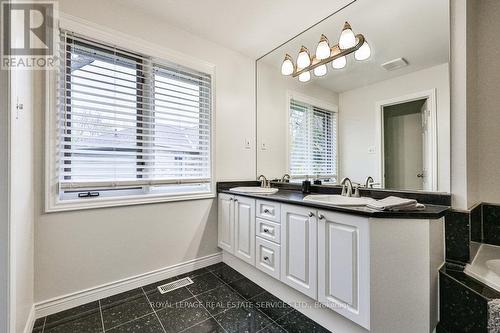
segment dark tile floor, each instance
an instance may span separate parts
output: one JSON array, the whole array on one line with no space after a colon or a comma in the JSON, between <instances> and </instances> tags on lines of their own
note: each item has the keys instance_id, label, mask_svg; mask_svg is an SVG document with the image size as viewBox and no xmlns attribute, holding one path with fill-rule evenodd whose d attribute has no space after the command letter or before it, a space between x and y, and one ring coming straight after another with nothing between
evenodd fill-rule
<instances>
[{"instance_id":1,"label":"dark tile floor","mask_svg":"<svg viewBox=\"0 0 500 333\"><path fill-rule=\"evenodd\" d=\"M182 332L204 333L213 332L260 332L264 333L285 332L295 333L330 332L305 316L225 264L220 263L214 265L90 303L36 320L33 332L39 333L66 332L77 333L110 332L114 333L125 332L165 333ZM187 276L191 277L194 283L185 287L161 295L155 287Z\"/></svg>"}]
</instances>

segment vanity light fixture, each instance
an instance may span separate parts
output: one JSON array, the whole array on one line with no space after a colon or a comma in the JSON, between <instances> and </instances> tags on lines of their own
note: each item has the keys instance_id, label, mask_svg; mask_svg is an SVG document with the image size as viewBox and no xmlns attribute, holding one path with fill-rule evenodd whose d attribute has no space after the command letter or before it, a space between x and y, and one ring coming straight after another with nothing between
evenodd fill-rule
<instances>
[{"instance_id":1,"label":"vanity light fixture","mask_svg":"<svg viewBox=\"0 0 500 333\"><path fill-rule=\"evenodd\" d=\"M304 46L302 46L299 52L297 59L297 68L299 69L303 69L307 67L311 64L311 58L309 52L309 50Z\"/></svg>"},{"instance_id":2,"label":"vanity light fixture","mask_svg":"<svg viewBox=\"0 0 500 333\"><path fill-rule=\"evenodd\" d=\"M308 82L310 80L311 76L309 71L305 71L307 72L303 72L299 75L298 80L301 82Z\"/></svg>"},{"instance_id":3,"label":"vanity light fixture","mask_svg":"<svg viewBox=\"0 0 500 333\"><path fill-rule=\"evenodd\" d=\"M311 56L308 49L304 46L301 47L295 65L291 56L286 53L281 69L282 74L286 76L298 77L300 82L306 82L310 80L311 76L311 70L318 77L326 75L328 70L326 64L331 63L333 69L341 69L345 67L347 63L346 55L354 53L354 58L359 61L367 60L371 54L371 50L369 45L362 34L354 34L349 23L345 22L344 27L341 33L338 44L331 46L326 36L322 34L314 55L315 56Z\"/></svg>"},{"instance_id":4,"label":"vanity light fixture","mask_svg":"<svg viewBox=\"0 0 500 333\"><path fill-rule=\"evenodd\" d=\"M291 57L288 53L287 55L286 53L285 58L282 64L281 71L283 75L291 75L294 71L295 70L292 58Z\"/></svg>"}]
</instances>

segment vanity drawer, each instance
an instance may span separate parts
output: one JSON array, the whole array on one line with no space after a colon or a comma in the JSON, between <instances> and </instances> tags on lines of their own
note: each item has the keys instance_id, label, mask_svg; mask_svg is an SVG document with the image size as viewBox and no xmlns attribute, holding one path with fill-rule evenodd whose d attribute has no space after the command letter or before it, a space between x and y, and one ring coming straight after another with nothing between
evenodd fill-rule
<instances>
[{"instance_id":1,"label":"vanity drawer","mask_svg":"<svg viewBox=\"0 0 500 333\"><path fill-rule=\"evenodd\" d=\"M281 278L280 277L280 246L276 244L256 236L256 267L260 270L277 279Z\"/></svg>"},{"instance_id":2,"label":"vanity drawer","mask_svg":"<svg viewBox=\"0 0 500 333\"><path fill-rule=\"evenodd\" d=\"M256 220L256 236L258 236L264 239L269 240L278 244L280 243L280 224L279 224L258 218Z\"/></svg>"},{"instance_id":3,"label":"vanity drawer","mask_svg":"<svg viewBox=\"0 0 500 333\"><path fill-rule=\"evenodd\" d=\"M280 204L275 202L269 201L257 200L256 203L256 217L257 217L280 223Z\"/></svg>"}]
</instances>

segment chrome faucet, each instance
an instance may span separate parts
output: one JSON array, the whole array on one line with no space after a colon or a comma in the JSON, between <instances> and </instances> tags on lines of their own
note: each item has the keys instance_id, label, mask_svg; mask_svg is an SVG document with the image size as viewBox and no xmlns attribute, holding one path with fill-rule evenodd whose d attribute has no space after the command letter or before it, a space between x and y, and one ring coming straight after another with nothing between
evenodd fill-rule
<instances>
[{"instance_id":1,"label":"chrome faucet","mask_svg":"<svg viewBox=\"0 0 500 333\"><path fill-rule=\"evenodd\" d=\"M346 178L343 178L340 184L342 187L342 191L341 195L344 196L350 197L352 196L352 192L353 186L351 181L348 177L344 177Z\"/></svg>"},{"instance_id":2,"label":"chrome faucet","mask_svg":"<svg viewBox=\"0 0 500 333\"><path fill-rule=\"evenodd\" d=\"M264 187L268 187L268 182L267 178L263 175L261 175L256 179L261 182L261 187L266 188Z\"/></svg>"},{"instance_id":3,"label":"chrome faucet","mask_svg":"<svg viewBox=\"0 0 500 333\"><path fill-rule=\"evenodd\" d=\"M286 182L287 184L290 180L291 176L288 174L284 174L282 178L281 177L281 182Z\"/></svg>"},{"instance_id":4,"label":"chrome faucet","mask_svg":"<svg viewBox=\"0 0 500 333\"><path fill-rule=\"evenodd\" d=\"M373 188L374 183L374 179L370 176L368 176L365 181L365 187L366 189L371 188Z\"/></svg>"}]
</instances>

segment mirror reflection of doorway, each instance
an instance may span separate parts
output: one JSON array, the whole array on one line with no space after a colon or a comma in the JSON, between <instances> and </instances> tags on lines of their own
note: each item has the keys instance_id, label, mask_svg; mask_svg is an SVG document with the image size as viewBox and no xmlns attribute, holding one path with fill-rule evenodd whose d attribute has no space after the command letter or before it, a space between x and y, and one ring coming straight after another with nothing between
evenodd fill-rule
<instances>
[{"instance_id":1,"label":"mirror reflection of doorway","mask_svg":"<svg viewBox=\"0 0 500 333\"><path fill-rule=\"evenodd\" d=\"M428 179L429 168L427 166L430 159L428 148L429 139L428 134L429 114L427 98L420 99L382 107L383 125L383 150L384 182L385 188L392 189L425 190L431 190L431 185Z\"/></svg>"}]
</instances>

